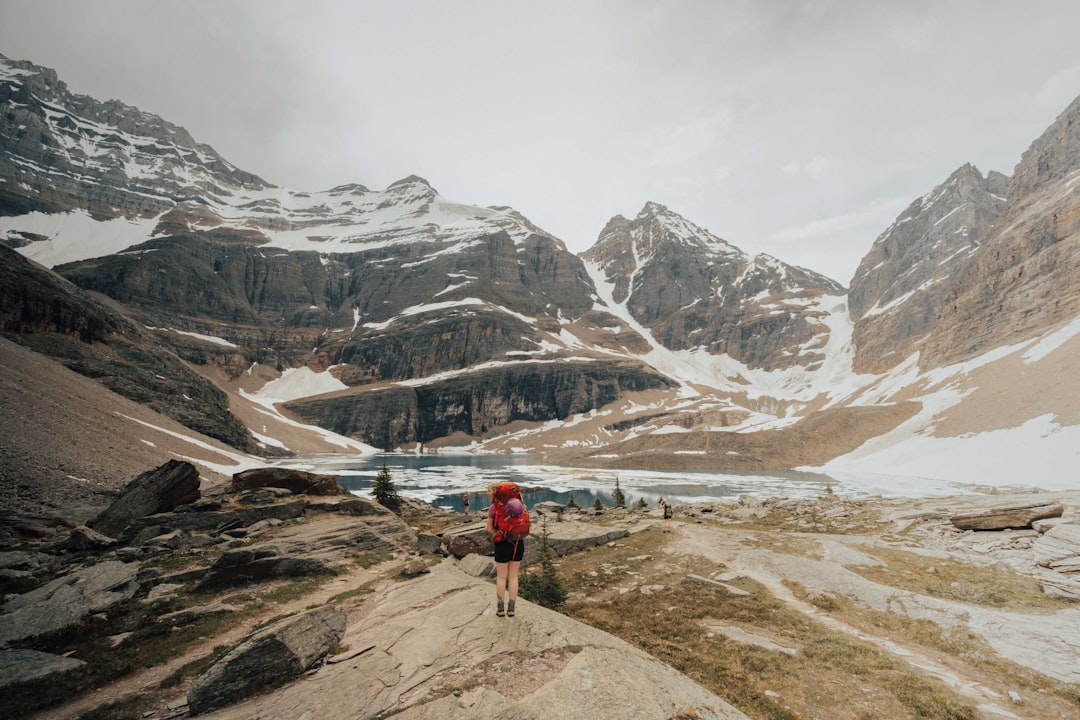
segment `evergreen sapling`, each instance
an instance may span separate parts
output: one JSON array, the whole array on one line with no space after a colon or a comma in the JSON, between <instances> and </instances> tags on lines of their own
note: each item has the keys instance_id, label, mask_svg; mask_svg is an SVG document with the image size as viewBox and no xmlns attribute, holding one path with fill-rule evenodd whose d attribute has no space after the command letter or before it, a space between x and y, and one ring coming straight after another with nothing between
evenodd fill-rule
<instances>
[{"instance_id":1,"label":"evergreen sapling","mask_svg":"<svg viewBox=\"0 0 1080 720\"><path fill-rule=\"evenodd\" d=\"M400 514L401 510L402 501L392 480L391 473L384 460L382 467L378 474L372 487L372 494L378 503L390 510L396 514Z\"/></svg>"},{"instance_id":2,"label":"evergreen sapling","mask_svg":"<svg viewBox=\"0 0 1080 720\"><path fill-rule=\"evenodd\" d=\"M554 560L554 555L549 542L549 535L545 518L542 524L541 532L538 539L538 557L541 570L539 574L525 572L519 581L519 591L522 597L545 607L554 608L565 603L568 596L568 592L562 580L558 575Z\"/></svg>"}]
</instances>

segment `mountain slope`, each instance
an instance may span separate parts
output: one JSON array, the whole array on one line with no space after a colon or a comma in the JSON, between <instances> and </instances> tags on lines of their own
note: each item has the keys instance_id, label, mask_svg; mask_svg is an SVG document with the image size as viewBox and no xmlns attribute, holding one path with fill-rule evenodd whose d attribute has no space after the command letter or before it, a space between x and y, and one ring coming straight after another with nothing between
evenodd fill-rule
<instances>
[{"instance_id":1,"label":"mountain slope","mask_svg":"<svg viewBox=\"0 0 1080 720\"><path fill-rule=\"evenodd\" d=\"M922 340L933 329L953 278L976 253L989 234L1004 207L1008 178L992 171L985 178L970 164L959 168L943 183L926 195L914 201L876 241L857 269L851 284L849 303L855 326L854 335L857 348L855 367L860 371L881 372L897 364L920 347Z\"/></svg>"},{"instance_id":2,"label":"mountain slope","mask_svg":"<svg viewBox=\"0 0 1080 720\"><path fill-rule=\"evenodd\" d=\"M1026 340L1080 316L1080 285L1076 281L1076 268L1080 263L1080 100L1079 96L1024 153L1009 186L1008 202L991 235L972 262L955 279L943 304L940 321L926 348L925 361L929 366L966 359L996 346Z\"/></svg>"}]
</instances>

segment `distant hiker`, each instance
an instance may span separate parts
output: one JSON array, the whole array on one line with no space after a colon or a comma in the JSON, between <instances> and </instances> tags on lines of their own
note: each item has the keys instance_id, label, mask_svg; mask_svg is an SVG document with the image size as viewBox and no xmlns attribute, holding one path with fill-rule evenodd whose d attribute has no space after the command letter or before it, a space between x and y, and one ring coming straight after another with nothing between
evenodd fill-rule
<instances>
[{"instance_id":1,"label":"distant hiker","mask_svg":"<svg viewBox=\"0 0 1080 720\"><path fill-rule=\"evenodd\" d=\"M462 496L462 500L464 507L464 513L467 517L470 512L470 496L468 492L464 492Z\"/></svg>"},{"instance_id":2,"label":"distant hiker","mask_svg":"<svg viewBox=\"0 0 1080 720\"><path fill-rule=\"evenodd\" d=\"M662 528L662 532L671 532L671 519L673 515L673 509L670 502L661 498L659 504L662 510L663 523Z\"/></svg>"},{"instance_id":3,"label":"distant hiker","mask_svg":"<svg viewBox=\"0 0 1080 720\"><path fill-rule=\"evenodd\" d=\"M491 501L487 516L486 529L492 536L497 574L496 579L497 617L514 616L518 587L518 569L525 552L525 539L530 531L530 522L528 513L525 509L518 486L511 482L489 484L488 491Z\"/></svg>"}]
</instances>

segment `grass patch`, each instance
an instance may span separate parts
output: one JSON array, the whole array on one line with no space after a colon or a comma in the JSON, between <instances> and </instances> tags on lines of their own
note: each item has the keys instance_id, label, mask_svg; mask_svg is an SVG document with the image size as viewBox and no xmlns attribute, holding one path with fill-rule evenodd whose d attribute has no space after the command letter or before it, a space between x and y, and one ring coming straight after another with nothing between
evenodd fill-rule
<instances>
[{"instance_id":1,"label":"grass patch","mask_svg":"<svg viewBox=\"0 0 1080 720\"><path fill-rule=\"evenodd\" d=\"M141 720L143 712L152 706L155 701L155 697L144 695L137 695L100 706L78 716L75 720Z\"/></svg>"},{"instance_id":2,"label":"grass patch","mask_svg":"<svg viewBox=\"0 0 1080 720\"><path fill-rule=\"evenodd\" d=\"M963 563L953 559L929 557L894 548L874 547L865 548L865 552L885 562L886 566L848 566L850 570L872 581L924 595L983 606L1029 612L1034 609L1058 610L1073 606L1070 602L1045 596L1034 578L1001 567Z\"/></svg>"},{"instance_id":3,"label":"grass patch","mask_svg":"<svg viewBox=\"0 0 1080 720\"><path fill-rule=\"evenodd\" d=\"M394 559L394 553L390 550L385 549L381 550L377 550L354 554L352 558L357 565L364 569L368 569Z\"/></svg>"},{"instance_id":4,"label":"grass patch","mask_svg":"<svg viewBox=\"0 0 1080 720\"><path fill-rule=\"evenodd\" d=\"M830 630L782 604L761 586L743 578L733 583L751 594L737 597L721 589L679 582L687 573L709 576L724 569L701 558L681 558L664 553L669 537L651 529L604 547L561 559L560 570L573 594L564 611L569 615L623 639L679 670L756 719L781 720L827 717L837 720L880 720L915 717L945 720L974 720L980 716L975 708L951 689L870 644ZM799 648L795 656L729 640L721 634L708 632L705 626L720 619L726 624L761 629L784 645ZM637 560L642 554L653 554L657 561Z\"/></svg>"},{"instance_id":5,"label":"grass patch","mask_svg":"<svg viewBox=\"0 0 1080 720\"><path fill-rule=\"evenodd\" d=\"M968 674L975 677L984 676L986 685L997 689L1004 696L1007 690L1016 690L1025 700L1025 711L1036 717L1069 717L1080 705L1080 686L1062 684L1029 668L1000 657L985 639L963 627L945 628L929 620L911 618L901 613L884 612L868 608L842 596L832 596L832 607L824 608L832 615L866 632L882 636L906 645L944 653L968 665ZM798 583L786 583L796 596L814 602Z\"/></svg>"},{"instance_id":6,"label":"grass patch","mask_svg":"<svg viewBox=\"0 0 1080 720\"><path fill-rule=\"evenodd\" d=\"M371 594L375 591L372 583L368 583L359 587L348 590L330 597L327 602L331 604L335 604L342 603L347 600Z\"/></svg>"},{"instance_id":7,"label":"grass patch","mask_svg":"<svg viewBox=\"0 0 1080 720\"><path fill-rule=\"evenodd\" d=\"M201 658L186 663L161 681L158 686L163 689L179 686L187 677L196 677L206 672L212 664L225 655L231 648L226 645L219 645L214 648L212 652Z\"/></svg>"}]
</instances>

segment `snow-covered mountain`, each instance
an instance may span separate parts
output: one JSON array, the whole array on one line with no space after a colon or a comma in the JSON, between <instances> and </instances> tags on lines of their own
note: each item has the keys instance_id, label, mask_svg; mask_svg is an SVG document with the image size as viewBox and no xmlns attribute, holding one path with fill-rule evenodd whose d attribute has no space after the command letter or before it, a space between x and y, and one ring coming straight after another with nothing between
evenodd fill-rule
<instances>
[{"instance_id":1,"label":"snow-covered mountain","mask_svg":"<svg viewBox=\"0 0 1080 720\"><path fill-rule=\"evenodd\" d=\"M340 436L386 448L461 444L488 451L534 450L568 463L754 469L808 466L934 474L902 457L912 447L920 458L964 457L987 432L1021 439L1045 430L1055 444L1075 434L1080 387L1062 388L1061 377L1073 377L1080 285L1071 272L1076 259L1080 154L1074 132L1080 104L1074 103L1025 155L1012 179L965 166L906 210L874 243L847 291L837 281L764 255L752 256L658 203L648 203L634 219L615 216L579 258L558 239L510 208L473 206L444 198L424 179L412 175L380 191L353 184L313 193L280 188L238 168L173 124L120 103L75 95L48 69L0 57L0 242L18 250L0 257L0 290L8 300L0 333L82 372L151 377L124 363L166 363L170 382L114 382L109 386L194 428L200 412L215 419L203 425L237 447L260 443L266 452L329 450ZM229 407L183 372L180 359L228 393ZM169 399L179 385L202 398L199 412ZM46 281L24 258L43 264L67 280ZM45 287L66 311L55 321ZM87 308L87 323L72 322L72 308ZM994 407L994 397L1013 398L1007 407ZM995 435L999 447L1019 445ZM240 438L238 418L251 434Z\"/></svg>"}]
</instances>

